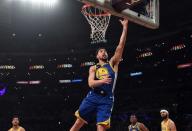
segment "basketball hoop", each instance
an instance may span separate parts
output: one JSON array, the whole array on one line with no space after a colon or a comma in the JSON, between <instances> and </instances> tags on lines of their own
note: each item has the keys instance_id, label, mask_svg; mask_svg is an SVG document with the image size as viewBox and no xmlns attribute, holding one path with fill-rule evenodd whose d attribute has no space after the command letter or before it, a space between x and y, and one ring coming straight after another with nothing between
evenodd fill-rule
<instances>
[{"instance_id":1,"label":"basketball hoop","mask_svg":"<svg viewBox=\"0 0 192 131\"><path fill-rule=\"evenodd\" d=\"M110 21L111 14L107 12L97 8L87 4L83 6L81 11L83 15L84 15L91 27L91 32L90 37L92 41L91 43L93 44L95 43L106 42L105 36L106 32L107 29Z\"/></svg>"}]
</instances>

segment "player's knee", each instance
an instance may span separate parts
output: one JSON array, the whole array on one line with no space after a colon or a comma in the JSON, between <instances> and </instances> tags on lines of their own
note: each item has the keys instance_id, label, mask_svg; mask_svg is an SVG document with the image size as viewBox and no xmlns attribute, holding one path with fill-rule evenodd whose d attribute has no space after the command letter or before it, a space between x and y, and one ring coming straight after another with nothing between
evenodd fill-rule
<instances>
[{"instance_id":1,"label":"player's knee","mask_svg":"<svg viewBox=\"0 0 192 131\"><path fill-rule=\"evenodd\" d=\"M69 130L72 131L79 131L79 130L84 124L84 122L82 120L78 119L77 119L75 123L71 129Z\"/></svg>"},{"instance_id":2,"label":"player's knee","mask_svg":"<svg viewBox=\"0 0 192 131\"><path fill-rule=\"evenodd\" d=\"M99 125L101 124L97 125L97 131L106 131L106 126L104 125Z\"/></svg>"},{"instance_id":3,"label":"player's knee","mask_svg":"<svg viewBox=\"0 0 192 131\"><path fill-rule=\"evenodd\" d=\"M77 119L75 123L75 126L78 127L82 127L84 125L84 121L80 120L82 119Z\"/></svg>"}]
</instances>

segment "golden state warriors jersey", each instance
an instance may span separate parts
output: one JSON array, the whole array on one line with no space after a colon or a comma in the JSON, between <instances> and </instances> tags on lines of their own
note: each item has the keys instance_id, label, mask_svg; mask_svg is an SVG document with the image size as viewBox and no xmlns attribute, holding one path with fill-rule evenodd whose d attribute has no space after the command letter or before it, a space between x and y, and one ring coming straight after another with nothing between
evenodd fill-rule
<instances>
[{"instance_id":1,"label":"golden state warriors jersey","mask_svg":"<svg viewBox=\"0 0 192 131\"><path fill-rule=\"evenodd\" d=\"M21 131L21 127L19 127L19 128L15 130L15 129L12 128L8 131Z\"/></svg>"},{"instance_id":2,"label":"golden state warriors jersey","mask_svg":"<svg viewBox=\"0 0 192 131\"><path fill-rule=\"evenodd\" d=\"M133 127L133 125L129 125L128 129L129 127L129 131L140 131L139 124L141 123L137 122Z\"/></svg>"},{"instance_id":3,"label":"golden state warriors jersey","mask_svg":"<svg viewBox=\"0 0 192 131\"><path fill-rule=\"evenodd\" d=\"M111 63L105 63L104 65L100 65L100 64L95 65L96 70L95 75L95 79L98 80L105 79L103 78L108 77L112 79L112 82L109 84L104 84L101 86L94 89L95 90L104 90L107 94L108 95L113 95L113 94L115 87L117 77L117 73L115 72L114 71L111 65L109 64Z\"/></svg>"},{"instance_id":4,"label":"golden state warriors jersey","mask_svg":"<svg viewBox=\"0 0 192 131\"><path fill-rule=\"evenodd\" d=\"M101 124L106 126L108 129L110 126L110 119L113 107L114 98L113 93L115 86L117 76L117 72L116 74L113 69L109 63L105 63L107 64L101 65L99 64L95 65L95 80L100 80L105 78L106 77L110 77L112 80L110 84L104 84L98 87L94 88L90 91L89 92L86 97L82 102L78 110L75 115L79 118L83 120L87 123L94 119L94 115L92 114L96 114L97 118L96 119L97 124Z\"/></svg>"}]
</instances>

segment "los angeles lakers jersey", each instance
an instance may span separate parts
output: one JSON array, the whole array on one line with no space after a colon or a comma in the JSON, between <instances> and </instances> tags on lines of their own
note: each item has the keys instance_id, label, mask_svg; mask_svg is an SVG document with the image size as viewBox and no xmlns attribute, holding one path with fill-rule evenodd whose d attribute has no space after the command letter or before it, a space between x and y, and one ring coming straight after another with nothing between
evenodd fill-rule
<instances>
[{"instance_id":1,"label":"los angeles lakers jersey","mask_svg":"<svg viewBox=\"0 0 192 131\"><path fill-rule=\"evenodd\" d=\"M103 84L103 85L94 89L99 90L103 90L109 95L113 95L113 94L115 87L117 76L117 72L114 72L113 67L109 64L111 63L105 63L104 65L100 65L100 64L95 65L96 70L95 75L95 79L98 80L105 79L103 78L108 77L112 79L112 82L109 84Z\"/></svg>"},{"instance_id":2,"label":"los angeles lakers jersey","mask_svg":"<svg viewBox=\"0 0 192 131\"><path fill-rule=\"evenodd\" d=\"M129 125L129 131L140 131L139 124L141 123L137 122L133 127L133 125Z\"/></svg>"},{"instance_id":3,"label":"los angeles lakers jersey","mask_svg":"<svg viewBox=\"0 0 192 131\"><path fill-rule=\"evenodd\" d=\"M170 127L169 126L170 123L173 122L171 119L166 120L168 121L162 121L161 124L161 131L171 131Z\"/></svg>"},{"instance_id":4,"label":"los angeles lakers jersey","mask_svg":"<svg viewBox=\"0 0 192 131\"><path fill-rule=\"evenodd\" d=\"M8 131L21 131L21 127L17 128L19 129L14 129L12 128Z\"/></svg>"}]
</instances>

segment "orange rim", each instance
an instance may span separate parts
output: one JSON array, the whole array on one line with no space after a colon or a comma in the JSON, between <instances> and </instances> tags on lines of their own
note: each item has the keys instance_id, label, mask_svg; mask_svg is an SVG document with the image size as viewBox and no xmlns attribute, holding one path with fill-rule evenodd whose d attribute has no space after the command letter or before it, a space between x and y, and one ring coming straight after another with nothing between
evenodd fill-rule
<instances>
[{"instance_id":1,"label":"orange rim","mask_svg":"<svg viewBox=\"0 0 192 131\"><path fill-rule=\"evenodd\" d=\"M103 13L99 14L91 14L86 12L85 10L88 8L93 7L89 4L86 4L82 7L82 11L84 15L89 16L97 16L95 17L100 16L110 16L111 14L109 12L103 11Z\"/></svg>"}]
</instances>

